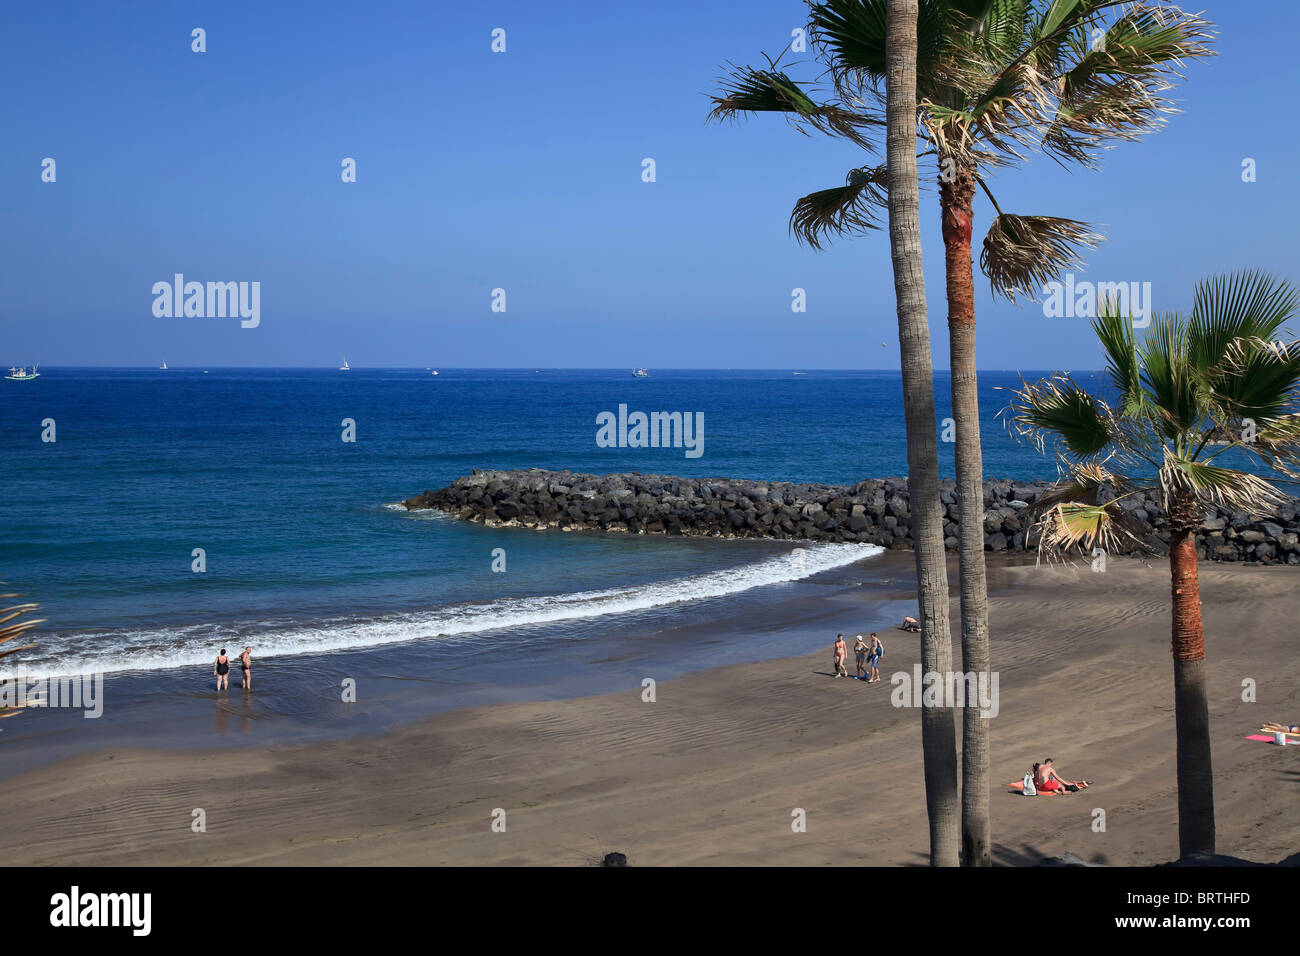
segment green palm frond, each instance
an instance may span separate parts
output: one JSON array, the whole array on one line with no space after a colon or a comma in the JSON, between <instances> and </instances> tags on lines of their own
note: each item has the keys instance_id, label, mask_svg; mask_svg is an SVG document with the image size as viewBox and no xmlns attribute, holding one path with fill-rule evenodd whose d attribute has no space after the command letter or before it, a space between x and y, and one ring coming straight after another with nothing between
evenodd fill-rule
<instances>
[{"instance_id":1,"label":"green palm frond","mask_svg":"<svg viewBox=\"0 0 1300 956\"><path fill-rule=\"evenodd\" d=\"M1222 362L1233 341L1244 337L1272 341L1300 309L1300 293L1290 282L1275 279L1255 269L1218 275L1201 281L1196 286L1188 328L1189 356L1199 369L1209 371Z\"/></svg>"},{"instance_id":2,"label":"green palm frond","mask_svg":"<svg viewBox=\"0 0 1300 956\"><path fill-rule=\"evenodd\" d=\"M1038 295L1046 284L1064 272L1082 264L1081 247L1095 247L1103 238L1091 231L1086 223L1054 217L999 214L992 223L984 240L979 265L989 279L993 292L1014 302L1019 294L1032 298Z\"/></svg>"},{"instance_id":3,"label":"green palm frond","mask_svg":"<svg viewBox=\"0 0 1300 956\"><path fill-rule=\"evenodd\" d=\"M1022 379L1022 388L1013 391L1013 400L1008 407L1009 425L1025 440L1029 441L1041 452L1046 452L1048 442L1057 439L1064 443L1064 450L1076 464L1093 458L1103 452L1117 437L1115 416L1105 402L1087 393L1065 373L1032 384Z\"/></svg>"},{"instance_id":4,"label":"green palm frond","mask_svg":"<svg viewBox=\"0 0 1300 956\"><path fill-rule=\"evenodd\" d=\"M1141 413L1144 403L1138 347L1131 317L1121 312L1116 301L1103 298L1098 304L1098 315L1093 321L1093 327L1106 355L1106 370L1118 393L1120 414L1131 418Z\"/></svg>"},{"instance_id":5,"label":"green palm frond","mask_svg":"<svg viewBox=\"0 0 1300 956\"><path fill-rule=\"evenodd\" d=\"M844 186L814 192L798 200L791 214L789 228L798 241L820 250L823 242L833 236L860 234L866 230L879 228L879 210L888 208L886 166L875 167L864 167L849 171Z\"/></svg>"},{"instance_id":6,"label":"green palm frond","mask_svg":"<svg viewBox=\"0 0 1300 956\"><path fill-rule=\"evenodd\" d=\"M779 113L786 116L793 128L807 135L806 126L828 135L843 137L868 150L875 149L865 131L884 124L879 115L847 109L837 102L818 103L796 82L769 60L771 69L762 70L747 66L733 67L731 73L719 81L720 92L710 97L713 107L708 116L709 121L720 122L755 113Z\"/></svg>"}]
</instances>

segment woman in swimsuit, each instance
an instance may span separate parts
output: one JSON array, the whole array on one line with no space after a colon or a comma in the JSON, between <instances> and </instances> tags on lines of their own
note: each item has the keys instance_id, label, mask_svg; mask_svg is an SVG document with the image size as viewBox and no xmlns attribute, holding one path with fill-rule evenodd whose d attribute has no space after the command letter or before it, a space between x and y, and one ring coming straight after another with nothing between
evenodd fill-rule
<instances>
[{"instance_id":1,"label":"woman in swimsuit","mask_svg":"<svg viewBox=\"0 0 1300 956\"><path fill-rule=\"evenodd\" d=\"M866 668L867 646L864 641L862 635L858 635L855 640L854 649L856 664L856 671L855 678L865 680L867 676Z\"/></svg>"},{"instance_id":2,"label":"woman in swimsuit","mask_svg":"<svg viewBox=\"0 0 1300 956\"><path fill-rule=\"evenodd\" d=\"M213 673L217 680L217 690L220 691L224 688L228 690L229 659L226 655L226 649L222 648L214 663L214 668Z\"/></svg>"}]
</instances>

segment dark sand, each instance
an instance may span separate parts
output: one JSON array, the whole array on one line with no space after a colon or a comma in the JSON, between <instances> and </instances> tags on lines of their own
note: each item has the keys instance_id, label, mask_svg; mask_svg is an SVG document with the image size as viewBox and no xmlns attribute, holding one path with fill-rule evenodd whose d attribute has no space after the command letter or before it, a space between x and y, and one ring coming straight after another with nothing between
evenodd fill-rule
<instances>
[{"instance_id":1,"label":"dark sand","mask_svg":"<svg viewBox=\"0 0 1300 956\"><path fill-rule=\"evenodd\" d=\"M616 849L634 864L920 865L928 859L918 710L892 707L890 675L919 661L917 636L887 629L882 684L830 679L830 636L823 653L699 672L657 685L657 702L643 703L641 688L579 700L503 704L450 712L381 736L228 752L111 750L74 757L10 779L0 855L13 864L584 864ZM990 603L994 666L1000 674L1000 714L991 721L993 777L990 799L996 861L1015 864L1071 851L1089 860L1136 866L1169 860L1178 854L1167 564L1112 560L1108 572L991 565L991 585L1007 589ZM1297 570L1286 568L1201 567L1209 662L1219 851L1257 860L1278 860L1300 849L1300 747L1286 748L1242 740L1265 720L1300 721L1300 649L1295 642ZM1002 786L1048 755L1065 775L1097 782L1087 793L1027 800ZM1242 681L1257 681L1258 704L1242 702ZM791 832L793 809L807 811L807 833ZM206 833L191 831L194 809L206 810ZM1106 832L1093 831L1094 808L1106 811ZM506 811L506 832L491 827L496 808Z\"/></svg>"}]
</instances>

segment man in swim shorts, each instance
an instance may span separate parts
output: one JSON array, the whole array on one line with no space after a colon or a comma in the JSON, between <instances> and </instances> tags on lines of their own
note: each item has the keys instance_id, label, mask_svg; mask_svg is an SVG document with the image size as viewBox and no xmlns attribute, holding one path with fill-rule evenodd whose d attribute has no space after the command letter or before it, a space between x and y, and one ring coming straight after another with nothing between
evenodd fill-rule
<instances>
[{"instance_id":1,"label":"man in swim shorts","mask_svg":"<svg viewBox=\"0 0 1300 956\"><path fill-rule=\"evenodd\" d=\"M251 689L251 646L246 646L245 650L240 656L243 680L243 687L246 689Z\"/></svg>"},{"instance_id":2,"label":"man in swim shorts","mask_svg":"<svg viewBox=\"0 0 1300 956\"><path fill-rule=\"evenodd\" d=\"M879 663L883 656L885 649L883 644L875 633L871 633L870 662L870 671L869 682L880 682Z\"/></svg>"},{"instance_id":3,"label":"man in swim shorts","mask_svg":"<svg viewBox=\"0 0 1300 956\"><path fill-rule=\"evenodd\" d=\"M1035 767L1035 785L1037 790L1042 793L1055 793L1061 791L1076 792L1088 786L1086 780L1072 781L1066 780L1059 775L1054 768L1052 758L1046 758L1042 764Z\"/></svg>"}]
</instances>

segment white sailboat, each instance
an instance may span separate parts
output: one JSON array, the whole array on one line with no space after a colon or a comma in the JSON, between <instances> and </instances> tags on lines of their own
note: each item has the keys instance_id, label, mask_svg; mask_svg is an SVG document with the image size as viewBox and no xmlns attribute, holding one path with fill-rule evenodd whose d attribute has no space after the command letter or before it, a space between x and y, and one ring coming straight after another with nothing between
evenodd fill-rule
<instances>
[{"instance_id":1,"label":"white sailboat","mask_svg":"<svg viewBox=\"0 0 1300 956\"><path fill-rule=\"evenodd\" d=\"M339 368L340 371L350 371L350 366L345 356L342 364Z\"/></svg>"},{"instance_id":2,"label":"white sailboat","mask_svg":"<svg viewBox=\"0 0 1300 956\"><path fill-rule=\"evenodd\" d=\"M159 370L168 370L168 367L164 357L164 359L162 364L159 368Z\"/></svg>"}]
</instances>

